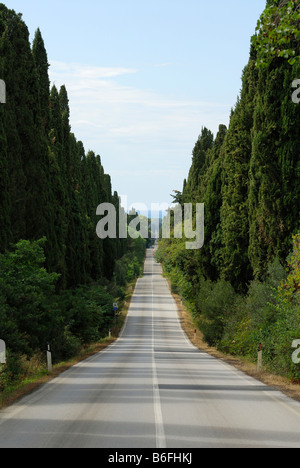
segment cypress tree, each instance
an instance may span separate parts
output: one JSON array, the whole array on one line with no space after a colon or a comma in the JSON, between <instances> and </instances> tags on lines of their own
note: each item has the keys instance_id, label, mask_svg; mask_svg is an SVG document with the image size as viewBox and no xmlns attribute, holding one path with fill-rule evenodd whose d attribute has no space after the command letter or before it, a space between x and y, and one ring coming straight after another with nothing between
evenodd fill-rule
<instances>
[{"instance_id":1,"label":"cypress tree","mask_svg":"<svg viewBox=\"0 0 300 468\"><path fill-rule=\"evenodd\" d=\"M115 262L117 258L117 240L108 238L103 241L104 251L103 266L105 275L108 279L112 279L114 270ZM108 202L113 204L112 190L111 179L108 174L104 174L104 183L105 197ZM115 207L118 213L118 205Z\"/></svg>"},{"instance_id":2,"label":"cypress tree","mask_svg":"<svg viewBox=\"0 0 300 468\"><path fill-rule=\"evenodd\" d=\"M74 135L70 134L70 146L68 178L69 183L68 188L68 202L67 206L68 210L68 226L67 247L66 251L68 271L69 286L84 284L88 281L87 280L85 250L85 232L83 206L79 189L80 173L80 158L79 147Z\"/></svg>"},{"instance_id":3,"label":"cypress tree","mask_svg":"<svg viewBox=\"0 0 300 468\"><path fill-rule=\"evenodd\" d=\"M20 68L20 64L16 64L18 58L13 44L14 36L18 37L19 33L18 29L20 22L20 15L17 15L13 10L9 10L2 4L0 4L0 50L1 78L5 80L6 86L6 104L1 106L1 132L2 136L1 141L1 172L2 186L4 191L1 195L2 200L1 211L4 216L4 222L9 222L11 231L11 236L8 242L16 242L26 234L26 223L25 206L26 192L25 188L26 182L26 178L24 173L22 157L22 145L17 126L17 114L16 110L19 104L20 97L19 92L19 82L22 77ZM4 233L3 231L4 243L2 249L7 245L9 232Z\"/></svg>"},{"instance_id":4,"label":"cypress tree","mask_svg":"<svg viewBox=\"0 0 300 468\"><path fill-rule=\"evenodd\" d=\"M21 238L36 239L48 234L47 229L48 225L47 214L49 206L48 162L47 143L43 129L42 131L37 75L29 41L29 32L21 17L1 4L0 8L1 24L1 47L3 55L3 69L9 96L6 109L6 119L4 123L7 145L7 154L10 183L11 214L12 241L17 241Z\"/></svg>"},{"instance_id":5,"label":"cypress tree","mask_svg":"<svg viewBox=\"0 0 300 468\"><path fill-rule=\"evenodd\" d=\"M289 64L282 59L275 59L268 68L260 69L254 115L253 142L251 162L249 203L250 215L250 236L249 255L255 275L259 279L264 277L268 264L277 256L283 263L289 253L291 236L299 226L299 121L299 107L292 102L291 94L291 85L296 72Z\"/></svg>"},{"instance_id":6,"label":"cypress tree","mask_svg":"<svg viewBox=\"0 0 300 468\"><path fill-rule=\"evenodd\" d=\"M220 229L220 210L222 203L222 186L223 148L227 130L226 125L220 125L215 141L212 133L207 128L202 129L202 134L196 143L193 153L193 162L188 181L184 180L182 198L182 203L204 203L205 207L205 243L201 250L193 252L185 252L184 268L187 280L195 284L203 277L213 280L218 279L218 263L219 247L217 239ZM198 286L194 286L196 291Z\"/></svg>"},{"instance_id":7,"label":"cypress tree","mask_svg":"<svg viewBox=\"0 0 300 468\"><path fill-rule=\"evenodd\" d=\"M48 72L49 67L47 55L43 39L41 34L40 29L37 29L33 43L32 48L32 52L34 60L38 83L39 96L42 122L45 128L48 129L49 123L49 104L50 82Z\"/></svg>"},{"instance_id":8,"label":"cypress tree","mask_svg":"<svg viewBox=\"0 0 300 468\"><path fill-rule=\"evenodd\" d=\"M20 15L0 4L0 75L6 82L8 94L6 105L0 107L0 214L1 229L0 240L2 250L22 239L33 241L46 237L47 241L45 247L47 269L60 275L58 289L71 288L104 278L112 280L116 260L129 250L127 239L108 239L104 241L98 238L96 232L97 219L96 210L99 203L110 202L119 210L119 198L116 191L113 195L110 177L104 173L100 158L91 151L86 155L82 142L77 142L75 135L71 133L69 101L66 86L61 86L59 93L55 85L50 89L47 54L40 30L36 32L31 50L28 30Z\"/></svg>"},{"instance_id":9,"label":"cypress tree","mask_svg":"<svg viewBox=\"0 0 300 468\"><path fill-rule=\"evenodd\" d=\"M184 196L184 200L187 202L191 200L194 202L199 202L201 197L200 194L203 183L202 179L204 175L207 168L207 152L211 149L213 145L214 139L212 132L205 127L203 127L196 143L193 150L192 164L187 182L185 189Z\"/></svg>"},{"instance_id":10,"label":"cypress tree","mask_svg":"<svg viewBox=\"0 0 300 468\"><path fill-rule=\"evenodd\" d=\"M249 237L248 202L248 180L252 147L251 134L253 123L253 117L256 76L255 62L251 58L248 65L244 71L242 81L242 92L230 120L230 125L225 140L224 149L223 177L221 219L222 241L223 247L220 274L222 278L230 282L237 289L242 285L246 285L252 277L252 272L248 257Z\"/></svg>"},{"instance_id":11,"label":"cypress tree","mask_svg":"<svg viewBox=\"0 0 300 468\"><path fill-rule=\"evenodd\" d=\"M9 193L9 174L6 133L4 124L7 117L7 109L6 104L0 104L0 224L1 228L0 233L0 251L3 252L8 246L11 236L10 226L11 214L11 207ZM1 79L5 76L4 63L5 37L6 35L4 31L2 38L0 35L0 75ZM0 26L1 24L1 18L0 20Z\"/></svg>"},{"instance_id":12,"label":"cypress tree","mask_svg":"<svg viewBox=\"0 0 300 468\"><path fill-rule=\"evenodd\" d=\"M62 167L62 148L61 148L63 140L62 135L62 122L60 109L59 94L57 89L54 84L51 89L49 103L49 114L50 112L49 119L50 119L49 126L49 137L51 145L55 145L57 153L60 154L59 161L60 167Z\"/></svg>"},{"instance_id":13,"label":"cypress tree","mask_svg":"<svg viewBox=\"0 0 300 468\"><path fill-rule=\"evenodd\" d=\"M97 163L97 159L95 154L93 151L89 151L86 157L86 161L85 165L86 169L86 196L85 200L86 212L86 217L88 225L88 247L90 263L89 270L90 277L94 279L98 277L106 277L103 265L104 251L103 240L98 238L95 231L95 227L98 221L96 214L97 207L102 203L108 201L107 195L104 189L104 172L102 167L99 163L99 158Z\"/></svg>"},{"instance_id":14,"label":"cypress tree","mask_svg":"<svg viewBox=\"0 0 300 468\"><path fill-rule=\"evenodd\" d=\"M54 84L51 89L49 97L49 116L48 139L48 153L50 172L52 202L51 203L52 208L50 218L56 234L56 245L48 252L47 259L50 271L55 271L60 274L59 285L59 289L64 289L67 284L67 275L66 252L68 225L66 205L66 193L67 189L65 175L65 169L62 140L62 125L58 90Z\"/></svg>"},{"instance_id":15,"label":"cypress tree","mask_svg":"<svg viewBox=\"0 0 300 468\"><path fill-rule=\"evenodd\" d=\"M5 119L5 110L3 106L4 105L0 105L0 227L1 225L0 234L0 251L3 252L8 246L11 239L10 221L11 217L11 207L9 195L9 180L8 169L7 146L6 134L5 134L3 122Z\"/></svg>"},{"instance_id":16,"label":"cypress tree","mask_svg":"<svg viewBox=\"0 0 300 468\"><path fill-rule=\"evenodd\" d=\"M300 105L294 103L290 96L289 90L295 79L299 79L300 75L300 61L292 69L286 65L283 80L283 89L286 91L282 97L281 114L280 124L281 130L281 141L278 150L278 157L281 170L282 198L283 223L282 227L283 231L282 246L281 244L280 254L282 261L287 257L291 249L291 237L299 232L300 228L299 205L300 207L300 131Z\"/></svg>"},{"instance_id":17,"label":"cypress tree","mask_svg":"<svg viewBox=\"0 0 300 468\"><path fill-rule=\"evenodd\" d=\"M226 125L220 125L210 156L208 163L208 167L205 179L205 192L202 200L205 205L205 242L203 247L198 254L201 261L201 268L205 277L214 281L218 279L220 271L220 261L219 261L221 245L220 246L221 226L220 227L221 219L222 193L223 175L224 153L224 142L226 138L227 130Z\"/></svg>"}]
</instances>

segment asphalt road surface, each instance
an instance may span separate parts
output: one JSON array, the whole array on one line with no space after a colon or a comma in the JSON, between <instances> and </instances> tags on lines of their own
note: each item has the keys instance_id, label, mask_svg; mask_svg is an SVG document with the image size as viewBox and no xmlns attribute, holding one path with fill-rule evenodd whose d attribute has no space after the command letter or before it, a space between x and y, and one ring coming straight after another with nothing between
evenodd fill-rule
<instances>
[{"instance_id":1,"label":"asphalt road surface","mask_svg":"<svg viewBox=\"0 0 300 468\"><path fill-rule=\"evenodd\" d=\"M247 376L226 364L198 350L190 344L182 330L178 318L176 305L161 274L161 267L153 260L153 250L148 250L144 277L138 281L126 322L119 340L105 351L77 365L12 406L0 413L0 448L153 448L168 449L177 448L263 448L300 447L300 405L277 391Z\"/></svg>"}]
</instances>

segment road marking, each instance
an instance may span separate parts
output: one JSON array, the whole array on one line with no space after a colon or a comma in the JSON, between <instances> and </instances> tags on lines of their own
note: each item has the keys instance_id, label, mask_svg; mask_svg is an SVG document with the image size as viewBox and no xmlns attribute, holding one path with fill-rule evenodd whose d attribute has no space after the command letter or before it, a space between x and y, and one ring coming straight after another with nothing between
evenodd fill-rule
<instances>
[{"instance_id":1,"label":"road marking","mask_svg":"<svg viewBox=\"0 0 300 468\"><path fill-rule=\"evenodd\" d=\"M160 448L162 449L167 448L163 419L162 412L160 396L158 380L156 363L155 358L155 340L154 317L154 296L153 273L153 269L154 263L152 257L152 276L151 280L152 290L152 373L153 387L154 409L155 418L156 434L156 448Z\"/></svg>"}]
</instances>

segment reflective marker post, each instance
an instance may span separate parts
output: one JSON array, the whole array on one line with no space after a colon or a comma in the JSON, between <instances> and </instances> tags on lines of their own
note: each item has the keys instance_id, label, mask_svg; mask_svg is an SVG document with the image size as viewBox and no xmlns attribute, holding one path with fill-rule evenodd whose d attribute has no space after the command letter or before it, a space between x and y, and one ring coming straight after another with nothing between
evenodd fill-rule
<instances>
[{"instance_id":1,"label":"reflective marker post","mask_svg":"<svg viewBox=\"0 0 300 468\"><path fill-rule=\"evenodd\" d=\"M259 344L258 351L258 356L257 371L260 372L261 372L262 368L262 344Z\"/></svg>"},{"instance_id":2,"label":"reflective marker post","mask_svg":"<svg viewBox=\"0 0 300 468\"><path fill-rule=\"evenodd\" d=\"M53 368L52 367L52 356L50 344L48 344L47 349L47 360L48 372L51 373L52 373Z\"/></svg>"}]
</instances>

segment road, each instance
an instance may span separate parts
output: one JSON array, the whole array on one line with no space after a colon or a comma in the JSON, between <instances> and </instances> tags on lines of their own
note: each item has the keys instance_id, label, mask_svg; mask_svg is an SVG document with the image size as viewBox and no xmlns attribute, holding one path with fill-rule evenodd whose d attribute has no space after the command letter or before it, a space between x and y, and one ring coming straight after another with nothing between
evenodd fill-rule
<instances>
[{"instance_id":1,"label":"road","mask_svg":"<svg viewBox=\"0 0 300 468\"><path fill-rule=\"evenodd\" d=\"M277 391L249 377L232 367L196 349L187 339L179 323L176 305L169 291L168 285L161 273L161 267L154 261L153 250L148 250L144 277L138 280L126 322L119 340L104 351L73 367L52 381L0 413L0 448L159 448L163 449L182 448L263 448L300 447L300 405Z\"/></svg>"}]
</instances>

